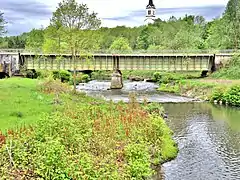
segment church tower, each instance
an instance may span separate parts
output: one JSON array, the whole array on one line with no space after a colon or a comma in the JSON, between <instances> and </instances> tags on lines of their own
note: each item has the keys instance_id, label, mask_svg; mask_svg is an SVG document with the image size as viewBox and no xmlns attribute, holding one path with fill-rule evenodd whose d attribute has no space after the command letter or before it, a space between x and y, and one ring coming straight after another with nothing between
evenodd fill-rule
<instances>
[{"instance_id":1,"label":"church tower","mask_svg":"<svg viewBox=\"0 0 240 180\"><path fill-rule=\"evenodd\" d=\"M155 23L154 22L155 19L156 15L155 17L156 9L154 3L153 5L153 0L149 0L149 2L147 6L146 7L146 15L145 24Z\"/></svg>"}]
</instances>

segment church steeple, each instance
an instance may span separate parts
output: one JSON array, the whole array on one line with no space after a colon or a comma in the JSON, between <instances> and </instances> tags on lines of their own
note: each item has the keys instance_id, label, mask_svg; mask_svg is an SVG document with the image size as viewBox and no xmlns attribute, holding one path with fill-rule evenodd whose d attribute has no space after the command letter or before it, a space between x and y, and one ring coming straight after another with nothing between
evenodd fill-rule
<instances>
[{"instance_id":1,"label":"church steeple","mask_svg":"<svg viewBox=\"0 0 240 180\"><path fill-rule=\"evenodd\" d=\"M155 18L155 14L156 10L154 3L153 5L153 0L149 0L149 2L147 6L146 7L146 16L145 23L147 24L154 23Z\"/></svg>"},{"instance_id":2,"label":"church steeple","mask_svg":"<svg viewBox=\"0 0 240 180\"><path fill-rule=\"evenodd\" d=\"M149 0L149 2L147 6L147 8L153 7L154 9L155 7L154 3L153 5L153 0Z\"/></svg>"}]
</instances>

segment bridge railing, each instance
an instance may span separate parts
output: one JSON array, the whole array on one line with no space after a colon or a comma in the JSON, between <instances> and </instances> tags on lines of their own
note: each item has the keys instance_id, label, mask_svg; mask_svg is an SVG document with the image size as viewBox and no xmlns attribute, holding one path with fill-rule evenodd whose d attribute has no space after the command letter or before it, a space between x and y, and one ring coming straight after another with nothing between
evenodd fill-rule
<instances>
[{"instance_id":1,"label":"bridge railing","mask_svg":"<svg viewBox=\"0 0 240 180\"><path fill-rule=\"evenodd\" d=\"M225 54L240 53L240 50L228 49L218 50L214 50L208 49L206 50L139 50L127 51L109 50L97 50L89 52L84 52L82 53L101 54ZM26 53L39 54L37 53L44 54L58 54L60 53L58 52L48 52L46 53L40 49L33 50L23 49L0 49L0 52L22 53ZM72 54L68 51L63 51L60 54Z\"/></svg>"}]
</instances>

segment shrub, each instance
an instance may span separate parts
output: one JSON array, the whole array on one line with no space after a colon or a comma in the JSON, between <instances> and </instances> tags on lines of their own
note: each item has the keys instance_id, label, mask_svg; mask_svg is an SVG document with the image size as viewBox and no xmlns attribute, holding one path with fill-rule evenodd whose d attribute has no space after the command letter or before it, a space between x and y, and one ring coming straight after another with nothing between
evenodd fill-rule
<instances>
[{"instance_id":1,"label":"shrub","mask_svg":"<svg viewBox=\"0 0 240 180\"><path fill-rule=\"evenodd\" d=\"M61 71L57 70L50 71L48 70L38 70L37 72L37 76L39 79L43 79L51 77L55 80L60 79L62 83L63 82L69 82L71 77L71 73L65 70L59 70Z\"/></svg>"},{"instance_id":2,"label":"shrub","mask_svg":"<svg viewBox=\"0 0 240 180\"><path fill-rule=\"evenodd\" d=\"M78 73L76 76L76 84L82 83L86 83L90 81L91 80L88 74L86 74ZM73 85L74 84L74 80L73 75L70 80L70 84Z\"/></svg>"},{"instance_id":3,"label":"shrub","mask_svg":"<svg viewBox=\"0 0 240 180\"><path fill-rule=\"evenodd\" d=\"M148 148L143 143L139 142L141 143L137 143L129 144L125 149L125 155L128 162L129 163L128 170L129 171L132 178L141 179L143 179L152 175L153 173L153 172L150 167L151 163L151 160Z\"/></svg>"},{"instance_id":4,"label":"shrub","mask_svg":"<svg viewBox=\"0 0 240 180\"><path fill-rule=\"evenodd\" d=\"M36 79L38 76L35 70L27 70L25 73L25 77L29 78Z\"/></svg>"},{"instance_id":5,"label":"shrub","mask_svg":"<svg viewBox=\"0 0 240 180\"><path fill-rule=\"evenodd\" d=\"M159 72L155 72L153 75L153 80L158 81L161 79L162 79L162 74Z\"/></svg>"},{"instance_id":6,"label":"shrub","mask_svg":"<svg viewBox=\"0 0 240 180\"><path fill-rule=\"evenodd\" d=\"M235 79L240 79L240 70L239 72L240 66L240 55L236 54L238 55L234 55L232 59L230 60L228 64L224 65L226 66L224 67L218 71L212 74L212 77L216 78L220 78Z\"/></svg>"},{"instance_id":7,"label":"shrub","mask_svg":"<svg viewBox=\"0 0 240 180\"><path fill-rule=\"evenodd\" d=\"M86 83L90 81L90 78L88 74L83 74L81 77L81 79L82 83Z\"/></svg>"},{"instance_id":8,"label":"shrub","mask_svg":"<svg viewBox=\"0 0 240 180\"><path fill-rule=\"evenodd\" d=\"M37 77L40 79L44 79L52 76L52 72L48 70L38 70L37 73Z\"/></svg>"},{"instance_id":9,"label":"shrub","mask_svg":"<svg viewBox=\"0 0 240 180\"><path fill-rule=\"evenodd\" d=\"M50 114L45 115L32 127L23 128L7 133L6 138L0 134L0 166L0 176L4 179L105 179L146 179L152 176L154 172L151 167L152 163L159 165L162 161L176 156L176 148L173 144L170 131L160 116L151 115L136 102L136 97L132 94L130 104L106 102L96 100L81 94L60 93L69 91L66 85L50 78L39 85L41 90L48 93L59 93L59 98L64 101L64 106L55 106L55 111Z\"/></svg>"},{"instance_id":10,"label":"shrub","mask_svg":"<svg viewBox=\"0 0 240 180\"><path fill-rule=\"evenodd\" d=\"M54 80L50 78L51 79L48 79L40 83L39 82L38 89L41 91L45 93L54 93L52 94L66 93L70 92L70 89L68 85L66 84L64 84L58 81L59 80Z\"/></svg>"},{"instance_id":11,"label":"shrub","mask_svg":"<svg viewBox=\"0 0 240 180\"><path fill-rule=\"evenodd\" d=\"M218 101L218 102L221 101L225 102L225 96L226 88L224 87L218 87L214 89L212 94L209 96L211 96L210 99L211 102Z\"/></svg>"},{"instance_id":12,"label":"shrub","mask_svg":"<svg viewBox=\"0 0 240 180\"><path fill-rule=\"evenodd\" d=\"M233 86L226 92L224 97L224 101L229 103L230 105L235 106L240 106L240 85L235 85Z\"/></svg>"},{"instance_id":13,"label":"shrub","mask_svg":"<svg viewBox=\"0 0 240 180\"><path fill-rule=\"evenodd\" d=\"M59 73L59 79L61 79L61 82L69 82L71 77L71 73L67 71L63 70L60 70Z\"/></svg>"}]
</instances>

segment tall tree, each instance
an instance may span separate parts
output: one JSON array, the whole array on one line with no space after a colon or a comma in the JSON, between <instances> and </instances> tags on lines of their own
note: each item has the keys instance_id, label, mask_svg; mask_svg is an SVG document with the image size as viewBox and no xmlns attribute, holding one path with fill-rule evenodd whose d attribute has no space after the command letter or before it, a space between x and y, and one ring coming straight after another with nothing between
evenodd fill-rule
<instances>
[{"instance_id":1,"label":"tall tree","mask_svg":"<svg viewBox=\"0 0 240 180\"><path fill-rule=\"evenodd\" d=\"M51 24L56 27L59 27L64 37L65 42L68 43L69 50L71 51L74 64L74 91L76 91L76 56L81 50L81 46L84 45L83 41L87 42L88 40L82 36L79 35L80 31L83 30L98 29L101 23L100 19L97 18L97 14L93 12L94 13L89 13L89 10L86 4L79 4L74 0L64 0L58 4L58 8L57 9L53 14L53 16L51 20Z\"/></svg>"},{"instance_id":2,"label":"tall tree","mask_svg":"<svg viewBox=\"0 0 240 180\"><path fill-rule=\"evenodd\" d=\"M29 34L27 38L26 46L26 50L27 49L31 50L35 52L40 51L42 51L42 47L44 42L44 30L42 29L33 29Z\"/></svg>"},{"instance_id":3,"label":"tall tree","mask_svg":"<svg viewBox=\"0 0 240 180\"><path fill-rule=\"evenodd\" d=\"M224 14L224 17L228 23L229 33L229 37L233 40L234 44L234 46L236 49L240 48L240 1L238 0L229 0L228 4L227 5L226 10Z\"/></svg>"},{"instance_id":4,"label":"tall tree","mask_svg":"<svg viewBox=\"0 0 240 180\"><path fill-rule=\"evenodd\" d=\"M129 45L128 39L127 39L123 37L120 37L116 39L112 44L110 48L110 50L117 50L119 52L130 52L132 50L130 46Z\"/></svg>"},{"instance_id":5,"label":"tall tree","mask_svg":"<svg viewBox=\"0 0 240 180\"><path fill-rule=\"evenodd\" d=\"M6 33L6 29L5 28L6 22L3 16L5 14L0 11L0 37L4 34Z\"/></svg>"}]
</instances>

